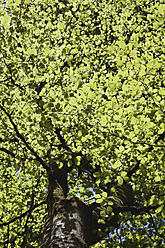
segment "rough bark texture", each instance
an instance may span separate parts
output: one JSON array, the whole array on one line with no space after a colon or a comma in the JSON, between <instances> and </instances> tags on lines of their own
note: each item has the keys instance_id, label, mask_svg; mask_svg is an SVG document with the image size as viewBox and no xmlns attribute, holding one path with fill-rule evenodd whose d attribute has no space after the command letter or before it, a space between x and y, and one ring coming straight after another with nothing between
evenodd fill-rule
<instances>
[{"instance_id":1,"label":"rough bark texture","mask_svg":"<svg viewBox=\"0 0 165 248\"><path fill-rule=\"evenodd\" d=\"M80 248L84 247L84 248L88 247L86 240L86 230L87 226L85 222L84 216L84 212L83 203L77 198L66 198L68 190L67 185L67 168L64 164L63 168L60 169L59 170L55 160L50 162L50 172L48 176L48 180L49 184L48 189L47 207L48 215L45 224L44 231L43 235L42 248L48 248L75 247Z\"/></svg>"},{"instance_id":2,"label":"rough bark texture","mask_svg":"<svg viewBox=\"0 0 165 248\"><path fill-rule=\"evenodd\" d=\"M69 199L65 199L63 200L59 203L57 204L61 205L61 210L59 207L59 213L51 217L48 217L46 222L45 225L45 229L43 239L43 243L42 248L57 248L68 247L87 248L88 246L86 242L87 238L86 237L86 232L85 228L87 227L84 218L85 212L83 212L83 206L81 206L81 202L76 198L73 198Z\"/></svg>"},{"instance_id":3,"label":"rough bark texture","mask_svg":"<svg viewBox=\"0 0 165 248\"><path fill-rule=\"evenodd\" d=\"M99 204L94 203L90 205L87 205L79 199L75 197L71 198L67 197L68 188L67 187L67 168L68 167L64 166L59 170L56 161L51 161L50 166L50 172L48 176L49 185L48 189L47 206L48 215L45 224L43 235L42 248L61 248L65 247L70 248L76 247L77 248L87 248L92 245L100 241L104 236L106 234L105 229L111 226L117 227L118 213L111 217L106 218L104 224L98 224L98 220L100 217L100 211L104 210L106 213L106 206L102 206ZM115 183L108 184L107 187L108 196L107 201L113 201L114 203L113 208L126 205L131 205L133 197L132 196L132 188L125 183L121 186L114 182ZM110 190L113 186L116 190L116 196L112 196ZM98 234L98 229L102 230L102 235Z\"/></svg>"}]
</instances>

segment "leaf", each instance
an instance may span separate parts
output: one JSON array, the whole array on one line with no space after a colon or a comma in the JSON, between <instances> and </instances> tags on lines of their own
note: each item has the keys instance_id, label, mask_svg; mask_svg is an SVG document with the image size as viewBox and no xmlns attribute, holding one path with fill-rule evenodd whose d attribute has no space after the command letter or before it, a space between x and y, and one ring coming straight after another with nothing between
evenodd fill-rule
<instances>
[{"instance_id":1,"label":"leaf","mask_svg":"<svg viewBox=\"0 0 165 248\"><path fill-rule=\"evenodd\" d=\"M99 194L95 194L94 197L97 198L101 198L101 195Z\"/></svg>"},{"instance_id":2,"label":"leaf","mask_svg":"<svg viewBox=\"0 0 165 248\"><path fill-rule=\"evenodd\" d=\"M65 165L61 162L60 161L58 168L59 166L59 170L60 169Z\"/></svg>"},{"instance_id":3,"label":"leaf","mask_svg":"<svg viewBox=\"0 0 165 248\"><path fill-rule=\"evenodd\" d=\"M154 202L156 197L156 195L152 195L151 199L150 199L149 203L151 206Z\"/></svg>"},{"instance_id":4,"label":"leaf","mask_svg":"<svg viewBox=\"0 0 165 248\"><path fill-rule=\"evenodd\" d=\"M117 177L117 178L119 185L122 185L123 183L123 178L121 177Z\"/></svg>"},{"instance_id":5,"label":"leaf","mask_svg":"<svg viewBox=\"0 0 165 248\"><path fill-rule=\"evenodd\" d=\"M21 5L21 0L15 0L15 4L19 5L20 3Z\"/></svg>"},{"instance_id":6,"label":"leaf","mask_svg":"<svg viewBox=\"0 0 165 248\"><path fill-rule=\"evenodd\" d=\"M126 171L122 171L121 173L121 177L125 177L127 174L127 172Z\"/></svg>"},{"instance_id":7,"label":"leaf","mask_svg":"<svg viewBox=\"0 0 165 248\"><path fill-rule=\"evenodd\" d=\"M100 203L99 204L103 202L103 199L99 198L101 199L97 199L96 202L96 203Z\"/></svg>"},{"instance_id":8,"label":"leaf","mask_svg":"<svg viewBox=\"0 0 165 248\"><path fill-rule=\"evenodd\" d=\"M165 12L165 5L164 4L160 4L158 7L158 11L160 14L164 14Z\"/></svg>"},{"instance_id":9,"label":"leaf","mask_svg":"<svg viewBox=\"0 0 165 248\"><path fill-rule=\"evenodd\" d=\"M72 105L77 105L76 99L73 97L71 97L69 103Z\"/></svg>"},{"instance_id":10,"label":"leaf","mask_svg":"<svg viewBox=\"0 0 165 248\"><path fill-rule=\"evenodd\" d=\"M90 100L94 99L96 95L95 94L94 92L90 92L88 95L88 97Z\"/></svg>"},{"instance_id":11,"label":"leaf","mask_svg":"<svg viewBox=\"0 0 165 248\"><path fill-rule=\"evenodd\" d=\"M75 54L79 52L77 48L73 49L71 51L72 54Z\"/></svg>"},{"instance_id":12,"label":"leaf","mask_svg":"<svg viewBox=\"0 0 165 248\"><path fill-rule=\"evenodd\" d=\"M161 177L158 175L154 178L155 182L157 182L161 181Z\"/></svg>"},{"instance_id":13,"label":"leaf","mask_svg":"<svg viewBox=\"0 0 165 248\"><path fill-rule=\"evenodd\" d=\"M113 212L113 208L109 206L108 205L107 210L108 214L112 213Z\"/></svg>"},{"instance_id":14,"label":"leaf","mask_svg":"<svg viewBox=\"0 0 165 248\"><path fill-rule=\"evenodd\" d=\"M100 211L100 215L101 217L105 217L106 215L105 211L101 210L103 211Z\"/></svg>"},{"instance_id":15,"label":"leaf","mask_svg":"<svg viewBox=\"0 0 165 248\"><path fill-rule=\"evenodd\" d=\"M107 192L103 192L102 195L104 198L107 198Z\"/></svg>"},{"instance_id":16,"label":"leaf","mask_svg":"<svg viewBox=\"0 0 165 248\"><path fill-rule=\"evenodd\" d=\"M118 44L120 48L124 48L125 46L125 42L123 41L119 41Z\"/></svg>"},{"instance_id":17,"label":"leaf","mask_svg":"<svg viewBox=\"0 0 165 248\"><path fill-rule=\"evenodd\" d=\"M73 163L70 159L68 162L68 167L70 167L74 164Z\"/></svg>"},{"instance_id":18,"label":"leaf","mask_svg":"<svg viewBox=\"0 0 165 248\"><path fill-rule=\"evenodd\" d=\"M112 166L113 169L116 169L120 167L121 166L121 162L120 161L116 161Z\"/></svg>"},{"instance_id":19,"label":"leaf","mask_svg":"<svg viewBox=\"0 0 165 248\"><path fill-rule=\"evenodd\" d=\"M99 225L100 223L104 225L105 223L106 222L102 219L98 219L97 223L98 221ZM101 230L100 229L100 231L101 231Z\"/></svg>"},{"instance_id":20,"label":"leaf","mask_svg":"<svg viewBox=\"0 0 165 248\"><path fill-rule=\"evenodd\" d=\"M10 20L11 20L10 16L4 15L6 16L0 16L0 21L1 25L9 26L8 25L10 24Z\"/></svg>"},{"instance_id":21,"label":"leaf","mask_svg":"<svg viewBox=\"0 0 165 248\"><path fill-rule=\"evenodd\" d=\"M83 92L86 93L90 92L90 88L85 84L83 86Z\"/></svg>"},{"instance_id":22,"label":"leaf","mask_svg":"<svg viewBox=\"0 0 165 248\"><path fill-rule=\"evenodd\" d=\"M159 207L155 210L156 213L160 213L163 209L164 206L163 205Z\"/></svg>"}]
</instances>

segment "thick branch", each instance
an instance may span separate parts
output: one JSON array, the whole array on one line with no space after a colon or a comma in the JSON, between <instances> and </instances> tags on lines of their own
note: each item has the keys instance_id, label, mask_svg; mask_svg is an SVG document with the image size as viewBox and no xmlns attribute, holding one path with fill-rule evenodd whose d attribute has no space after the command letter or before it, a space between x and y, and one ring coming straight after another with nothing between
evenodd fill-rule
<instances>
[{"instance_id":1,"label":"thick branch","mask_svg":"<svg viewBox=\"0 0 165 248\"><path fill-rule=\"evenodd\" d=\"M11 123L14 128L15 131L18 138L20 138L25 145L30 152L31 150L31 153L35 156L37 161L40 162L40 163L47 172L49 171L49 168L42 159L34 150L27 142L24 137L19 131L16 125L12 119L11 115L8 113L2 105L0 105L0 107L5 113L8 117Z\"/></svg>"},{"instance_id":2,"label":"thick branch","mask_svg":"<svg viewBox=\"0 0 165 248\"><path fill-rule=\"evenodd\" d=\"M138 215L144 213L149 213L150 210L155 210L159 207L161 206L159 205L149 205L151 206L142 207L128 206L116 207L114 210L114 211L119 213L119 212L123 213L126 212L130 212L135 215Z\"/></svg>"},{"instance_id":3,"label":"thick branch","mask_svg":"<svg viewBox=\"0 0 165 248\"><path fill-rule=\"evenodd\" d=\"M124 206L120 206L115 204L111 206L113 210L114 214L113 216L110 215L107 210L107 207L109 207L108 203L107 206L103 206L97 203L94 203L89 206L89 207L91 211L90 215L92 220L91 219L92 225L91 230L88 231L92 233L89 233L89 245L93 245L103 239L103 237L107 235L108 232L109 234L109 229L111 226L116 227L118 227L119 216L118 214L120 213L129 212L134 215L138 215L148 213L150 213L150 210L155 210L161 205L150 206L144 207ZM103 219L103 222L98 223L98 220L103 217L100 217L100 212L103 211L107 214L106 215ZM101 232L100 234L97 232L100 228ZM94 230L95 230L95 232L91 231Z\"/></svg>"}]
</instances>

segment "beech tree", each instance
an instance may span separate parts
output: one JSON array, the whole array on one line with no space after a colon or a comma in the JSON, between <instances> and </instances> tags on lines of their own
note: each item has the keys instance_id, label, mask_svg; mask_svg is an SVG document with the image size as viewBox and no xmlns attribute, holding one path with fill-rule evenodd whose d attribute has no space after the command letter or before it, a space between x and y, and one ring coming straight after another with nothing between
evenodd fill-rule
<instances>
[{"instance_id":1,"label":"beech tree","mask_svg":"<svg viewBox=\"0 0 165 248\"><path fill-rule=\"evenodd\" d=\"M104 1L98 0L31 0L1 1L0 20L0 157L0 247L40 247L45 248L80 247L116 247L165 247L164 233L165 201L164 145L165 131L165 87L163 79L165 58L164 53L165 40L164 35L164 21L165 6L162 0L133 0Z\"/></svg>"}]
</instances>

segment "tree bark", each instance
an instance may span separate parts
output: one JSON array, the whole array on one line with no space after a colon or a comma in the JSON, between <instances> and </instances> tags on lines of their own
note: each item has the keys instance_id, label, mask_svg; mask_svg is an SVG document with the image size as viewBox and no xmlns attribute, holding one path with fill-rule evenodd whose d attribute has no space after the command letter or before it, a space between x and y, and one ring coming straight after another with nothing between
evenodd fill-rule
<instances>
[{"instance_id":1,"label":"tree bark","mask_svg":"<svg viewBox=\"0 0 165 248\"><path fill-rule=\"evenodd\" d=\"M50 217L48 215L45 225L44 231L42 248L61 248L65 247L69 248L73 247L82 248L87 248L89 247L87 243L87 233L86 235L87 229L85 228L88 228L85 222L85 218L83 217L87 214L83 211L83 206L80 201L76 198L73 198L69 199L64 199L59 203L58 204L59 212Z\"/></svg>"},{"instance_id":2,"label":"tree bark","mask_svg":"<svg viewBox=\"0 0 165 248\"><path fill-rule=\"evenodd\" d=\"M51 160L49 168L50 168L50 172L48 176L48 187L47 208L48 214L45 223L44 231L43 233L42 248L48 248L75 247L80 248L84 247L85 248L89 247L87 244L87 236L86 238L87 227L84 216L86 216L85 209L88 209L86 205L77 198L68 198L67 195L68 191L67 180L67 167L64 162L64 166L60 169L58 167L55 160Z\"/></svg>"},{"instance_id":3,"label":"tree bark","mask_svg":"<svg viewBox=\"0 0 165 248\"><path fill-rule=\"evenodd\" d=\"M108 204L103 206L99 204L95 203L88 205L76 197L69 198L67 195L68 190L67 185L67 167L63 166L60 170L55 161L51 161L50 166L50 171L48 177L49 186L48 186L47 209L48 214L46 219L43 233L43 237L42 244L41 248L61 248L65 247L70 248L87 248L92 245L100 241L109 231L109 227L112 226L116 227L118 219L118 213L112 216L108 216L104 219L104 223L98 223L98 221L101 217L100 216L100 211L104 210L107 215L107 208ZM107 185L107 189L108 195L107 202L112 200L113 204L113 208L122 206L127 205L132 201L132 192L130 187L128 187L126 183L124 185L120 186L116 182ZM116 197L112 196L110 191L111 187L116 188ZM102 231L99 234L98 230Z\"/></svg>"}]
</instances>

